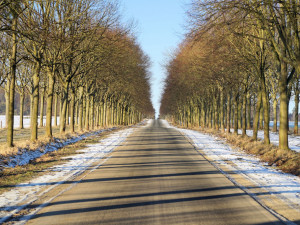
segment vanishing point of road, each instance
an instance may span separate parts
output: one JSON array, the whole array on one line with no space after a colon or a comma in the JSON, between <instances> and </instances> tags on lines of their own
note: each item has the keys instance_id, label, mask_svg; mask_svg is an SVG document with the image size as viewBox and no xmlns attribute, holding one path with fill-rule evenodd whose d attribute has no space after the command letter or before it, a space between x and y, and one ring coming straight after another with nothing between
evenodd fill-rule
<instances>
[{"instance_id":1,"label":"vanishing point of road","mask_svg":"<svg viewBox=\"0 0 300 225\"><path fill-rule=\"evenodd\" d=\"M130 225L159 224L178 224L229 225L234 224L238 225L247 224L259 225L276 224L282 224L279 220L229 180L198 153L190 143L177 130L164 127L160 120L153 120L151 124L146 127L138 128L121 146L114 150L110 157L102 166L90 173L79 183L53 200L28 222L28 224L53 224L57 225L64 224L126 224Z\"/></svg>"}]
</instances>

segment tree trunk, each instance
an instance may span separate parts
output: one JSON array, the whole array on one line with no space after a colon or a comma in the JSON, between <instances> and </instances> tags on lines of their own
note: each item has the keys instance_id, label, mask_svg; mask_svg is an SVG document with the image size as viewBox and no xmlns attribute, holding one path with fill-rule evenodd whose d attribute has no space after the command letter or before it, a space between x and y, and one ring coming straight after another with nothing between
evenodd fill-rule
<instances>
[{"instance_id":1,"label":"tree trunk","mask_svg":"<svg viewBox=\"0 0 300 225\"><path fill-rule=\"evenodd\" d=\"M110 124L110 115L109 111L110 113L110 108L109 103L106 102L106 113L105 111L106 117L106 122L105 122L108 127Z\"/></svg>"},{"instance_id":2,"label":"tree trunk","mask_svg":"<svg viewBox=\"0 0 300 225\"><path fill-rule=\"evenodd\" d=\"M58 114L57 116L58 104L58 95L55 91L55 96L54 111L54 126L57 126L58 122L57 124L57 118Z\"/></svg>"},{"instance_id":3,"label":"tree trunk","mask_svg":"<svg viewBox=\"0 0 300 225\"><path fill-rule=\"evenodd\" d=\"M118 105L118 125L121 125L122 111L122 106L120 102Z\"/></svg>"},{"instance_id":4,"label":"tree trunk","mask_svg":"<svg viewBox=\"0 0 300 225\"><path fill-rule=\"evenodd\" d=\"M205 118L206 120L205 115L206 117L205 112L204 104L202 101L201 106L201 127L204 128L206 124L205 123Z\"/></svg>"},{"instance_id":5,"label":"tree trunk","mask_svg":"<svg viewBox=\"0 0 300 225\"><path fill-rule=\"evenodd\" d=\"M220 94L220 123L222 132L225 132L224 119L224 94L223 89L221 89Z\"/></svg>"},{"instance_id":6,"label":"tree trunk","mask_svg":"<svg viewBox=\"0 0 300 225\"><path fill-rule=\"evenodd\" d=\"M126 112L126 108L123 104L122 109L122 123L121 121L122 125L125 125L125 120Z\"/></svg>"},{"instance_id":7,"label":"tree trunk","mask_svg":"<svg viewBox=\"0 0 300 225\"><path fill-rule=\"evenodd\" d=\"M110 103L111 107L110 112L110 116L111 120L109 121L111 121L111 125L114 125L114 103L112 98Z\"/></svg>"},{"instance_id":8,"label":"tree trunk","mask_svg":"<svg viewBox=\"0 0 300 225\"><path fill-rule=\"evenodd\" d=\"M239 100L241 101L238 100L237 104L238 102L238 110L237 108L238 112L238 129L241 129L242 127L242 103L243 105L242 100L244 99Z\"/></svg>"},{"instance_id":9,"label":"tree trunk","mask_svg":"<svg viewBox=\"0 0 300 225\"><path fill-rule=\"evenodd\" d=\"M117 125L118 123L118 113L117 108L118 110L118 105L117 101L115 101L114 106L114 125Z\"/></svg>"},{"instance_id":10,"label":"tree trunk","mask_svg":"<svg viewBox=\"0 0 300 225\"><path fill-rule=\"evenodd\" d=\"M289 149L288 140L288 128L289 130L288 123L288 103L287 84L287 65L285 62L281 61L281 71L279 79L279 83L280 101L280 118L279 137L279 148L282 149Z\"/></svg>"},{"instance_id":11,"label":"tree trunk","mask_svg":"<svg viewBox=\"0 0 300 225\"><path fill-rule=\"evenodd\" d=\"M89 116L90 112L89 114L90 108L90 103L89 94L86 94L86 110L85 108L86 113L85 124L85 129L88 130L89 130L89 124L90 126L89 121Z\"/></svg>"},{"instance_id":12,"label":"tree trunk","mask_svg":"<svg viewBox=\"0 0 300 225\"><path fill-rule=\"evenodd\" d=\"M65 83L64 83L62 92L63 96L62 101L62 107L60 121L60 132L61 134L65 133L66 129L66 121L67 111L68 95L69 86L69 82Z\"/></svg>"},{"instance_id":13,"label":"tree trunk","mask_svg":"<svg viewBox=\"0 0 300 225\"><path fill-rule=\"evenodd\" d=\"M47 137L53 138L52 137L52 114L53 100L54 90L55 78L54 71L51 71L49 68L47 72L48 74L48 87L46 113L46 133Z\"/></svg>"},{"instance_id":14,"label":"tree trunk","mask_svg":"<svg viewBox=\"0 0 300 225\"><path fill-rule=\"evenodd\" d=\"M247 129L251 129L251 97L249 93L247 95Z\"/></svg>"},{"instance_id":15,"label":"tree trunk","mask_svg":"<svg viewBox=\"0 0 300 225\"><path fill-rule=\"evenodd\" d=\"M78 126L78 100L76 101L75 99L75 106L74 104L75 110L75 115L74 113L75 119L74 118L75 121L75 126Z\"/></svg>"},{"instance_id":16,"label":"tree trunk","mask_svg":"<svg viewBox=\"0 0 300 225\"><path fill-rule=\"evenodd\" d=\"M119 125L119 114L120 116L119 111L119 103L116 103L115 110L116 118L115 122L116 120L116 125Z\"/></svg>"},{"instance_id":17,"label":"tree trunk","mask_svg":"<svg viewBox=\"0 0 300 225\"><path fill-rule=\"evenodd\" d=\"M263 128L263 122L264 124L263 119L263 115L264 115L263 111L263 107L260 108L259 121L259 129L262 130Z\"/></svg>"},{"instance_id":18,"label":"tree trunk","mask_svg":"<svg viewBox=\"0 0 300 225\"><path fill-rule=\"evenodd\" d=\"M123 125L127 125L127 106L123 108L125 109L122 111L124 111L123 116ZM181 115L181 120L182 118L182 113Z\"/></svg>"},{"instance_id":19,"label":"tree trunk","mask_svg":"<svg viewBox=\"0 0 300 225\"><path fill-rule=\"evenodd\" d=\"M40 117L39 126L42 127L44 126L43 122L44 110L44 99L45 91L45 87L42 87L42 90L40 100L41 101L40 106Z\"/></svg>"},{"instance_id":20,"label":"tree trunk","mask_svg":"<svg viewBox=\"0 0 300 225\"><path fill-rule=\"evenodd\" d=\"M90 106L91 104L90 109L91 113L90 114L90 122L91 120L90 124L93 131L94 129L94 123L95 119L94 110L95 110L94 105L94 97L92 94L90 101Z\"/></svg>"},{"instance_id":21,"label":"tree trunk","mask_svg":"<svg viewBox=\"0 0 300 225\"><path fill-rule=\"evenodd\" d=\"M81 85L79 88L79 97L78 101L79 107L79 111L78 126L79 131L82 131L83 127L83 88Z\"/></svg>"},{"instance_id":22,"label":"tree trunk","mask_svg":"<svg viewBox=\"0 0 300 225\"><path fill-rule=\"evenodd\" d=\"M234 128L234 121L235 123L234 118L234 109L235 111L234 106L234 101L235 100L231 101L232 106L231 109L231 127Z\"/></svg>"},{"instance_id":23,"label":"tree trunk","mask_svg":"<svg viewBox=\"0 0 300 225\"><path fill-rule=\"evenodd\" d=\"M214 129L219 130L218 119L218 99L216 96L214 99L214 104L213 102L214 106Z\"/></svg>"},{"instance_id":24,"label":"tree trunk","mask_svg":"<svg viewBox=\"0 0 300 225\"><path fill-rule=\"evenodd\" d=\"M30 93L30 129L32 125L32 121L33 109L33 102L34 98L33 97L33 93Z\"/></svg>"},{"instance_id":25,"label":"tree trunk","mask_svg":"<svg viewBox=\"0 0 300 225\"><path fill-rule=\"evenodd\" d=\"M106 110L107 106L106 100L104 100L103 107L103 124L105 128L107 125L107 112L106 114L107 108Z\"/></svg>"},{"instance_id":26,"label":"tree trunk","mask_svg":"<svg viewBox=\"0 0 300 225\"><path fill-rule=\"evenodd\" d=\"M228 133L232 132L230 131L231 127L230 125L231 125L230 121L231 117L231 95L229 92L227 95L227 133Z\"/></svg>"},{"instance_id":27,"label":"tree trunk","mask_svg":"<svg viewBox=\"0 0 300 225\"><path fill-rule=\"evenodd\" d=\"M298 83L299 83L297 79L296 83L297 82L295 89L295 111L294 126L294 134L297 135L298 133L298 125L299 109L299 88Z\"/></svg>"},{"instance_id":28,"label":"tree trunk","mask_svg":"<svg viewBox=\"0 0 300 225\"><path fill-rule=\"evenodd\" d=\"M279 100L275 99L273 101L273 115L274 113L273 120L273 130L271 131L276 132L278 131L277 124L277 107L278 101Z\"/></svg>"},{"instance_id":29,"label":"tree trunk","mask_svg":"<svg viewBox=\"0 0 300 225\"><path fill-rule=\"evenodd\" d=\"M99 120L98 123L98 127L102 127L102 102L100 102L99 105L99 112L98 116Z\"/></svg>"},{"instance_id":30,"label":"tree trunk","mask_svg":"<svg viewBox=\"0 0 300 225\"><path fill-rule=\"evenodd\" d=\"M234 99L234 106L235 104L234 113L234 134L236 134L237 136L238 132L239 114L238 112L239 110L238 98L239 98L237 94L236 97Z\"/></svg>"},{"instance_id":31,"label":"tree trunk","mask_svg":"<svg viewBox=\"0 0 300 225\"><path fill-rule=\"evenodd\" d=\"M20 94L20 122L19 127L20 129L24 129L24 101L25 95L23 89Z\"/></svg>"},{"instance_id":32,"label":"tree trunk","mask_svg":"<svg viewBox=\"0 0 300 225\"><path fill-rule=\"evenodd\" d=\"M127 125L130 125L130 116L131 112L130 109L128 109L127 114ZM184 116L183 115L183 117L184 117ZM183 120L184 122L184 119Z\"/></svg>"},{"instance_id":33,"label":"tree trunk","mask_svg":"<svg viewBox=\"0 0 300 225\"><path fill-rule=\"evenodd\" d=\"M256 140L257 140L259 121L259 117L262 106L262 95L260 89L257 97L257 104L254 118L253 125L253 139Z\"/></svg>"},{"instance_id":34,"label":"tree trunk","mask_svg":"<svg viewBox=\"0 0 300 225\"><path fill-rule=\"evenodd\" d=\"M6 108L5 115L5 128L9 127L8 126L9 109L9 102L10 96L9 98L10 83L8 79L5 86L5 100L6 106L5 110Z\"/></svg>"},{"instance_id":35,"label":"tree trunk","mask_svg":"<svg viewBox=\"0 0 300 225\"><path fill-rule=\"evenodd\" d=\"M70 111L70 124L71 132L74 133L75 131L75 123L74 119L75 115L75 93L73 89L71 92L71 101L69 105Z\"/></svg>"},{"instance_id":36,"label":"tree trunk","mask_svg":"<svg viewBox=\"0 0 300 225\"><path fill-rule=\"evenodd\" d=\"M110 101L110 124L113 125L114 125L114 103L112 99Z\"/></svg>"},{"instance_id":37,"label":"tree trunk","mask_svg":"<svg viewBox=\"0 0 300 225\"><path fill-rule=\"evenodd\" d=\"M210 107L211 109L210 105L207 105L207 102L204 107L205 107L205 126L206 128L210 128L210 117L211 113L209 112L211 111Z\"/></svg>"},{"instance_id":38,"label":"tree trunk","mask_svg":"<svg viewBox=\"0 0 300 225\"><path fill-rule=\"evenodd\" d=\"M243 97L242 112L242 136L246 136L246 109L247 101L246 103L247 99L247 94L245 93Z\"/></svg>"},{"instance_id":39,"label":"tree trunk","mask_svg":"<svg viewBox=\"0 0 300 225\"><path fill-rule=\"evenodd\" d=\"M100 119L99 121L100 110L100 106L98 105L96 105L95 109L96 113L95 118L95 126L96 128L99 127L99 123Z\"/></svg>"},{"instance_id":40,"label":"tree trunk","mask_svg":"<svg viewBox=\"0 0 300 225\"><path fill-rule=\"evenodd\" d=\"M38 136L38 113L39 95L39 86L40 76L41 64L40 62L36 62L35 64L35 68L33 76L33 90L34 88L33 95L33 109L31 117L32 117L31 132L31 140L33 141L37 140Z\"/></svg>"},{"instance_id":41,"label":"tree trunk","mask_svg":"<svg viewBox=\"0 0 300 225\"><path fill-rule=\"evenodd\" d=\"M82 119L82 127L85 127L85 123L86 113L86 98L83 94L82 101L83 112Z\"/></svg>"},{"instance_id":42,"label":"tree trunk","mask_svg":"<svg viewBox=\"0 0 300 225\"><path fill-rule=\"evenodd\" d=\"M209 118L209 128L212 128L213 126L213 106L211 103L209 106L209 116L208 114Z\"/></svg>"},{"instance_id":43,"label":"tree trunk","mask_svg":"<svg viewBox=\"0 0 300 225\"><path fill-rule=\"evenodd\" d=\"M66 125L69 125L70 123L69 117L70 113L70 103L68 98L67 100L66 115Z\"/></svg>"},{"instance_id":44,"label":"tree trunk","mask_svg":"<svg viewBox=\"0 0 300 225\"><path fill-rule=\"evenodd\" d=\"M101 100L100 107L100 127L104 127L104 119L103 121L104 115L104 105L102 101Z\"/></svg>"},{"instance_id":45,"label":"tree trunk","mask_svg":"<svg viewBox=\"0 0 300 225\"><path fill-rule=\"evenodd\" d=\"M60 94L60 100L59 107L60 105L59 110L59 118L60 118L59 122L59 126L61 126L62 111L63 105L63 90Z\"/></svg>"},{"instance_id":46,"label":"tree trunk","mask_svg":"<svg viewBox=\"0 0 300 225\"><path fill-rule=\"evenodd\" d=\"M17 64L16 60L17 54L17 37L16 32L12 32L12 46L10 60L10 76L9 81L10 79L9 86L9 99L7 123L7 143L8 147L12 147L13 145L13 138L14 118L14 107L15 87L16 68ZM15 31L17 30L17 26L18 16L16 12L13 13L12 26L12 30Z\"/></svg>"}]
</instances>

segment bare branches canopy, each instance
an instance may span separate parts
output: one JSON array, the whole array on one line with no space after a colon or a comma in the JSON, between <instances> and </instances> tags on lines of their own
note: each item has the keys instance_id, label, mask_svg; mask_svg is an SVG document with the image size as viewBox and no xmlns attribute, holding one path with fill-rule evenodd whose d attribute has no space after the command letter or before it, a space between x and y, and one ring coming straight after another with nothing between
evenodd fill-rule
<instances>
[{"instance_id":1,"label":"bare branches canopy","mask_svg":"<svg viewBox=\"0 0 300 225\"><path fill-rule=\"evenodd\" d=\"M66 131L66 126L70 124L70 129L73 133L77 124L78 130L93 129L100 126L133 124L148 116L152 116L154 112L150 99L149 74L149 61L132 35L131 28L125 24L122 24L117 2L108 0L32 0L14 1L0 1L0 7L1 63L1 83L7 94L7 113L8 146L13 146L13 135L14 97L16 90L23 99L25 95L30 96L31 102L30 106L31 122L31 140L35 141L38 137L38 126L46 126L46 133L48 137L52 138L52 116L56 127L58 122L57 118L59 113L61 134ZM43 117L46 113L46 124L43 123ZM40 110L40 122L38 122L38 114ZM24 104L19 108L23 111Z\"/></svg>"},{"instance_id":2,"label":"bare branches canopy","mask_svg":"<svg viewBox=\"0 0 300 225\"><path fill-rule=\"evenodd\" d=\"M188 126L197 125L208 127L220 128L224 131L230 132L232 126L236 134L241 127L244 136L247 128L253 127L253 138L257 140L257 131L260 127L264 127L264 140L265 144L270 144L269 132L270 112L272 110L273 130L277 132L277 104L280 103L279 118L280 125L279 132L279 148L288 150L288 107L291 97L295 96L295 124L294 132L298 134L298 112L300 61L300 2L292 0L279 1L261 0L257 1L231 0L194 0L188 12L190 20L186 37L167 66L168 75L165 86L165 90L162 100L161 114L168 116L175 122Z\"/></svg>"}]
</instances>

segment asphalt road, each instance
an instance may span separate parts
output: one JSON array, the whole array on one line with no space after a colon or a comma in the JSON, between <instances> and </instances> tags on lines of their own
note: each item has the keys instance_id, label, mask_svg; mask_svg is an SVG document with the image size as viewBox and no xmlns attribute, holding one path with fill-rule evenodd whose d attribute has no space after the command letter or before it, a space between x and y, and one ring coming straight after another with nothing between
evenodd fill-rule
<instances>
[{"instance_id":1,"label":"asphalt road","mask_svg":"<svg viewBox=\"0 0 300 225\"><path fill-rule=\"evenodd\" d=\"M238 225L247 224L265 225L270 224L282 224L280 221L232 183L200 155L194 149L192 145L176 130L163 127L160 121L155 120L151 126L138 129L133 135L128 138L126 143L116 149L108 160L98 169L91 173L83 180L72 188L53 200L49 205L41 210L28 224L115 224L126 224L130 225L139 224L178 224L229 225L234 224Z\"/></svg>"}]
</instances>

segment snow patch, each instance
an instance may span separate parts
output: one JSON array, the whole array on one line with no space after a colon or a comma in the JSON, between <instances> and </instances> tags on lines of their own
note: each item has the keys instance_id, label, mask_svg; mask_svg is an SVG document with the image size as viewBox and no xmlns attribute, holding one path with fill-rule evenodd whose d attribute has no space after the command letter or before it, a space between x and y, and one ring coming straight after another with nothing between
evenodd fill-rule
<instances>
[{"instance_id":1,"label":"snow patch","mask_svg":"<svg viewBox=\"0 0 300 225\"><path fill-rule=\"evenodd\" d=\"M152 124L154 120L152 119L150 119L145 122L147 123L145 123L147 127L151 125Z\"/></svg>"},{"instance_id":2,"label":"snow patch","mask_svg":"<svg viewBox=\"0 0 300 225\"><path fill-rule=\"evenodd\" d=\"M168 128L172 128L169 123L165 120L160 120L161 123L163 127Z\"/></svg>"},{"instance_id":3,"label":"snow patch","mask_svg":"<svg viewBox=\"0 0 300 225\"><path fill-rule=\"evenodd\" d=\"M40 157L45 154L55 151L67 145L75 143L88 137L93 135L97 135L105 131L116 129L117 128L108 128L110 129L106 129L88 133L74 137L68 138L67 140L63 140L56 138L54 138L54 142L49 143L44 146L33 151L29 150L25 148L23 149L19 149L19 150L18 154L10 157L6 158L5 163L0 161L2 168L13 168L17 166L22 166L28 164L30 161Z\"/></svg>"},{"instance_id":4,"label":"snow patch","mask_svg":"<svg viewBox=\"0 0 300 225\"><path fill-rule=\"evenodd\" d=\"M55 166L49 169L47 169L48 173L42 176L36 178L28 182L22 183L13 187L13 189L0 195L0 223L4 222L11 216L24 208L31 203L37 200L39 197L48 192L57 186L72 178L77 176L87 170L94 163L98 161L111 152L125 140L136 128L129 128L114 133L99 142L100 143L90 145L86 148L79 150L80 154L72 156L68 156L69 161L64 164ZM79 139L75 138L67 142L70 143ZM82 135L81 140L89 135ZM66 145L67 143L60 143ZM54 147L48 149L54 149ZM14 160L18 162L18 159Z\"/></svg>"},{"instance_id":5,"label":"snow patch","mask_svg":"<svg viewBox=\"0 0 300 225\"><path fill-rule=\"evenodd\" d=\"M218 138L192 130L185 129L181 129L173 127L179 131L192 141L196 149L201 149L212 161L216 165L225 166L236 173L241 174L261 188L273 195L274 195L285 202L300 213L300 178L296 176L284 173L260 161L258 157L247 154L232 148L223 141ZM271 140L277 139L273 132L271 133ZM163 122L167 127L167 120ZM227 161L230 161L234 163L227 164ZM227 176L231 177L228 173ZM251 190L249 190L250 194Z\"/></svg>"}]
</instances>

